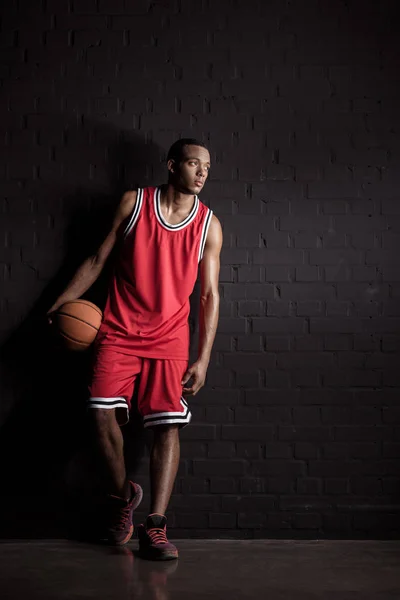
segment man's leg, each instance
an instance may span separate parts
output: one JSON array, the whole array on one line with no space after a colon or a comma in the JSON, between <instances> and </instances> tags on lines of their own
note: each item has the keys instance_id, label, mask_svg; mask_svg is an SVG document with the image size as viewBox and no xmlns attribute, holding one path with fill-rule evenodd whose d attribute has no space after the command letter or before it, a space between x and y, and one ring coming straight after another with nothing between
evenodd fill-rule
<instances>
[{"instance_id":1,"label":"man's leg","mask_svg":"<svg viewBox=\"0 0 400 600\"><path fill-rule=\"evenodd\" d=\"M139 526L138 531L140 553L142 557L157 560L169 560L178 558L177 548L169 542L166 533L166 519L165 515L171 495L179 464L180 451L179 434L179 424L170 424L168 425L158 425L153 427L154 436L150 459L151 500L150 513L144 525Z\"/></svg>"},{"instance_id":2,"label":"man's leg","mask_svg":"<svg viewBox=\"0 0 400 600\"><path fill-rule=\"evenodd\" d=\"M141 502L143 494L140 485L127 481L123 448L123 437L115 415L115 409L91 409L94 429L95 443L103 465L106 478L107 490L109 494L109 509L107 533L108 541L116 545L125 544L131 537L133 533L133 512Z\"/></svg>"},{"instance_id":3,"label":"man's leg","mask_svg":"<svg viewBox=\"0 0 400 600\"><path fill-rule=\"evenodd\" d=\"M116 418L115 409L101 409L93 408L90 412L92 417L92 421L95 445L101 458L107 480L107 488L109 493L123 498L129 498L130 494L130 487L126 477L125 461L123 451L123 438L121 430Z\"/></svg>"},{"instance_id":4,"label":"man's leg","mask_svg":"<svg viewBox=\"0 0 400 600\"><path fill-rule=\"evenodd\" d=\"M182 398L182 377L187 367L187 361L178 361L162 359L145 359L143 363L143 368L138 390L138 408L143 417L144 427L152 428L154 437L150 460L151 497L150 512L144 524L138 527L139 546L141 557L157 560L168 560L178 558L178 552L175 546L167 540L167 519L165 515L177 473L180 455L179 428L190 423L191 415L187 402Z\"/></svg>"},{"instance_id":5,"label":"man's leg","mask_svg":"<svg viewBox=\"0 0 400 600\"><path fill-rule=\"evenodd\" d=\"M150 513L156 513L160 515L165 515L171 495L179 464L180 453L179 428L178 424L162 425L153 427L154 438L153 443L150 460L151 500Z\"/></svg>"}]
</instances>

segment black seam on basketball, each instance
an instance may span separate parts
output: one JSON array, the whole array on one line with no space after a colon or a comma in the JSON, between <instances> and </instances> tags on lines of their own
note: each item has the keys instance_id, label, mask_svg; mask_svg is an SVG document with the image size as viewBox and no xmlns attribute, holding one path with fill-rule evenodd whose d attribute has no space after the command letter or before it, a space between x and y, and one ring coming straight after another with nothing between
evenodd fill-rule
<instances>
[{"instance_id":1,"label":"black seam on basketball","mask_svg":"<svg viewBox=\"0 0 400 600\"><path fill-rule=\"evenodd\" d=\"M100 316L104 316L102 314L102 312L97 306L92 303L88 301L82 300L76 300L72 301L69 301L64 304L70 304L77 303L82 304L89 307L94 309Z\"/></svg>"},{"instance_id":2,"label":"black seam on basketball","mask_svg":"<svg viewBox=\"0 0 400 600\"><path fill-rule=\"evenodd\" d=\"M59 332L61 336L65 338L70 341L72 341L78 344L88 346L92 344L92 342L83 342L76 339L68 335L63 332Z\"/></svg>"},{"instance_id":3,"label":"black seam on basketball","mask_svg":"<svg viewBox=\"0 0 400 600\"><path fill-rule=\"evenodd\" d=\"M97 332L98 332L98 328L89 323L84 320L73 315L70 315L66 313L62 312L59 312L56 314L64 316L69 317L76 320L86 324L92 328Z\"/></svg>"}]
</instances>

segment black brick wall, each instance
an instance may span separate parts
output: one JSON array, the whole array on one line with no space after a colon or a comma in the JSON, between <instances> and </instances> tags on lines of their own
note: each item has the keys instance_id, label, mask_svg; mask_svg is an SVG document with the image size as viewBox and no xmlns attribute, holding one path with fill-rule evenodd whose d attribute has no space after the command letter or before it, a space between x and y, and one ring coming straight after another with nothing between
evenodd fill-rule
<instances>
[{"instance_id":1,"label":"black brick wall","mask_svg":"<svg viewBox=\"0 0 400 600\"><path fill-rule=\"evenodd\" d=\"M74 268L101 237L123 188L163 181L165 149L180 135L200 137L210 145L214 167L202 199L213 208L225 227L221 279L221 318L206 389L192 402L194 423L182 433L182 461L168 520L175 536L238 537L398 537L399 531L400 453L399 360L400 338L400 245L398 31L394 2L350 0L263 1L23 0L3 4L1 20L1 234L0 250L2 369L1 397L3 485L9 534L57 535L63 534L58 503L59 493L81 479L85 358L58 354L50 346L42 316ZM147 485L145 449L138 477ZM93 297L104 298L101 284ZM25 511L23 528L18 507Z\"/></svg>"}]
</instances>

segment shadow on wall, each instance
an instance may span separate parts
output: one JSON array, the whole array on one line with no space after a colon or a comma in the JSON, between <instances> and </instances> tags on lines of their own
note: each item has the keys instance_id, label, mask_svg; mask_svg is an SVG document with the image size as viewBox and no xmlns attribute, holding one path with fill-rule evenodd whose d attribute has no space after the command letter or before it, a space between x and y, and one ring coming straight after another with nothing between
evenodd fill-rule
<instances>
[{"instance_id":1,"label":"shadow on wall","mask_svg":"<svg viewBox=\"0 0 400 600\"><path fill-rule=\"evenodd\" d=\"M68 530L68 523L79 523L84 505L90 508L90 524L97 521L92 508L100 503L93 501L101 492L101 481L90 449L89 430L85 407L87 378L91 357L91 353L69 353L57 347L46 319L46 313L82 261L97 248L107 232L119 198L126 189L156 183L165 178L164 169L160 162L161 150L154 144L145 143L138 135L124 132L117 136L115 131L102 124L88 123L80 130L75 128L73 141L64 156L67 165L69 159L74 162L76 154L80 156L80 172L89 170L99 157L99 149L108 159L103 167L108 169L103 188L86 188L73 180L73 184L38 184L28 192L40 208L42 204L52 215L52 202L62 201L55 209L56 229L63 239L60 255L64 261L23 321L4 343L0 351L3 397L10 408L0 431L1 499L0 536L4 538L50 537L59 535L90 536L91 532L81 532ZM130 423L123 428L129 474L136 470L144 451L146 439L138 415L132 414ZM104 308L108 280L114 256L109 262L99 279L83 297ZM70 124L60 119L59 127L68 132ZM46 244L45 253L52 254L52 240ZM20 294L24 296L24 283L20 282ZM34 267L40 269L40 257ZM94 142L87 144L88 137Z\"/></svg>"}]
</instances>

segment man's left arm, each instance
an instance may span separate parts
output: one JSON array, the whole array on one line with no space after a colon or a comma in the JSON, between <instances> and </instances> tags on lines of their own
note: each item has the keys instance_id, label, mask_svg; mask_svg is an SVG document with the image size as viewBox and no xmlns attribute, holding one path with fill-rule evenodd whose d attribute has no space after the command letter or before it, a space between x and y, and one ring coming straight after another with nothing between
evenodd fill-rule
<instances>
[{"instance_id":1,"label":"man's left arm","mask_svg":"<svg viewBox=\"0 0 400 600\"><path fill-rule=\"evenodd\" d=\"M185 385L193 377L193 382L190 388L183 387L183 395L196 395L204 384L212 348L216 333L219 315L219 291L218 287L220 264L220 254L223 238L221 224L214 214L209 227L202 260L200 264L201 290L201 295L199 321L199 346L198 357L195 363L190 366L186 372L182 380L182 385Z\"/></svg>"}]
</instances>

